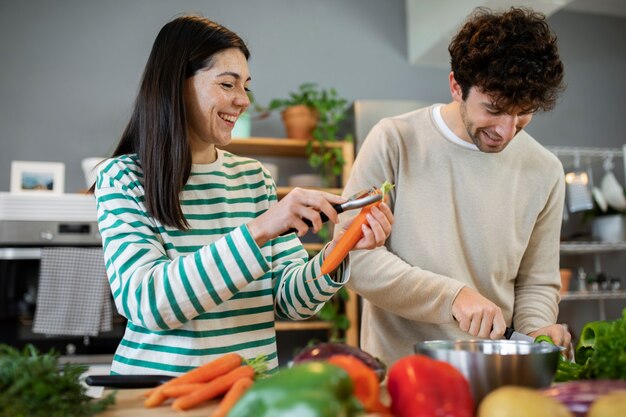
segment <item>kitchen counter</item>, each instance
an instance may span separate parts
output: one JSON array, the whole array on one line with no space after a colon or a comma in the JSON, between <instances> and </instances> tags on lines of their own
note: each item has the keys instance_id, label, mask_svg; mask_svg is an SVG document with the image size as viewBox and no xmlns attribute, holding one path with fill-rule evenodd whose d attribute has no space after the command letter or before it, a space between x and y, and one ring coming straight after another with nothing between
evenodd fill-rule
<instances>
[{"instance_id":1,"label":"kitchen counter","mask_svg":"<svg viewBox=\"0 0 626 417\"><path fill-rule=\"evenodd\" d=\"M121 389L117 391L115 405L109 408L104 412L97 415L97 417L179 417L183 415L186 417L209 417L213 410L217 407L219 400L214 400L192 409L184 412L184 413L176 411L171 408L171 400L158 407L150 408L146 408L142 405L145 398L143 394L149 389ZM105 390L104 395L108 394L111 390Z\"/></svg>"}]
</instances>

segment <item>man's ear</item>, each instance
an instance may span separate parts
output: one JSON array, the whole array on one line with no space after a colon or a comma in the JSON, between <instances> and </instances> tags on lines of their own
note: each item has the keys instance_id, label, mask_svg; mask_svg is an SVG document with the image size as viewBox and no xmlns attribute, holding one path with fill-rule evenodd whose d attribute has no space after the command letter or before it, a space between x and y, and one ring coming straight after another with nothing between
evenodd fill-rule
<instances>
[{"instance_id":1,"label":"man's ear","mask_svg":"<svg viewBox=\"0 0 626 417\"><path fill-rule=\"evenodd\" d=\"M462 89L460 85L456 80L454 77L454 73L450 71L449 76L449 83L451 95L452 99L457 102L462 102L463 100L463 96Z\"/></svg>"}]
</instances>

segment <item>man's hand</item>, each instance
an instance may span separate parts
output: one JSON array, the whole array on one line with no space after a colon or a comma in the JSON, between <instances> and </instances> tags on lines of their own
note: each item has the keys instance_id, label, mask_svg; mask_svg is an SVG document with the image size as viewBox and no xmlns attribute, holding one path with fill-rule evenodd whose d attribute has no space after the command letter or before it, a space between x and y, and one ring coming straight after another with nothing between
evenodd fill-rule
<instances>
[{"instance_id":1,"label":"man's hand","mask_svg":"<svg viewBox=\"0 0 626 417\"><path fill-rule=\"evenodd\" d=\"M568 358L570 358L572 353L571 335L562 324L555 324L553 325L547 326L530 333L529 336L535 338L540 335L546 335L550 337L554 343L558 346L562 346L566 348L563 354Z\"/></svg>"},{"instance_id":2,"label":"man's hand","mask_svg":"<svg viewBox=\"0 0 626 417\"><path fill-rule=\"evenodd\" d=\"M501 339L503 336L506 328L506 324L501 309L497 305L478 293L478 292L468 287L464 287L459 293L455 299L452 306L452 314L458 322L461 330L468 333L473 336L482 338Z\"/></svg>"}]
</instances>

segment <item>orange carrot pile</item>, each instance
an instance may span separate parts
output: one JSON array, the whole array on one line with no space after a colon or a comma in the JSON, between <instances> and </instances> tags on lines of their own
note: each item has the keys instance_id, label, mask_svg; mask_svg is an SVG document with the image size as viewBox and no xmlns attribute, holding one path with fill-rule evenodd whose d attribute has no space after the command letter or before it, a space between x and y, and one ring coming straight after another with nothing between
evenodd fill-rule
<instances>
[{"instance_id":1,"label":"orange carrot pile","mask_svg":"<svg viewBox=\"0 0 626 417\"><path fill-rule=\"evenodd\" d=\"M235 369L208 382L201 387L175 400L171 407L178 411L183 411L194 407L204 402L215 398L225 393L239 380L245 378L254 379L254 367L247 365L243 365Z\"/></svg>"},{"instance_id":2,"label":"orange carrot pile","mask_svg":"<svg viewBox=\"0 0 626 417\"><path fill-rule=\"evenodd\" d=\"M147 398L144 402L144 406L149 408L158 406L164 402L168 397L165 393L166 389L173 386L187 384L208 382L241 366L243 359L239 354L233 353L228 353L212 361L190 371L159 386L152 390Z\"/></svg>"},{"instance_id":3,"label":"orange carrot pile","mask_svg":"<svg viewBox=\"0 0 626 417\"><path fill-rule=\"evenodd\" d=\"M222 400L219 405L209 417L226 417L229 412L243 395L254 383L252 379L246 377L240 379L236 381L228 391Z\"/></svg>"},{"instance_id":4,"label":"orange carrot pile","mask_svg":"<svg viewBox=\"0 0 626 417\"><path fill-rule=\"evenodd\" d=\"M357 215L331 252L325 259L322 265L321 270L322 276L335 270L363 236L362 226L367 223L366 217L371 211L373 207L378 207L384 200L385 193L394 186L386 181L376 193L383 193L383 198L361 209L360 213Z\"/></svg>"}]
</instances>

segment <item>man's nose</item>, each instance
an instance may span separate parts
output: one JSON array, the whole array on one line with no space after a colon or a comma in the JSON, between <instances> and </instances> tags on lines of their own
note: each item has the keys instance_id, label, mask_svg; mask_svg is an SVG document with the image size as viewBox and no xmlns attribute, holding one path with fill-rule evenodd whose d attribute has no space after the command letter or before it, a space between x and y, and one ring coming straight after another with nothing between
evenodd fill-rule
<instances>
[{"instance_id":1,"label":"man's nose","mask_svg":"<svg viewBox=\"0 0 626 417\"><path fill-rule=\"evenodd\" d=\"M496 133L504 140L508 140L512 139L515 135L517 130L517 124L518 120L517 116L507 115L503 115L498 122L495 129Z\"/></svg>"}]
</instances>

